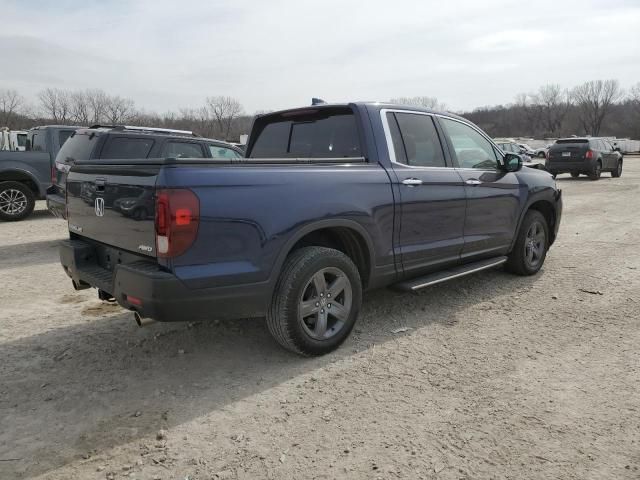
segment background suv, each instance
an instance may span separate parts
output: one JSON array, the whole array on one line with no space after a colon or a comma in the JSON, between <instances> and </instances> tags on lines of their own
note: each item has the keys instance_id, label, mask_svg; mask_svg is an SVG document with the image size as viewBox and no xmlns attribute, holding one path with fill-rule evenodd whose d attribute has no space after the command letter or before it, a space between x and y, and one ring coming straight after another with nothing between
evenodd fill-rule
<instances>
[{"instance_id":1,"label":"background suv","mask_svg":"<svg viewBox=\"0 0 640 480\"><path fill-rule=\"evenodd\" d=\"M554 176L560 173L569 173L575 178L582 174L588 175L590 179L595 180L600 178L602 171L611 172L611 177L620 177L622 173L623 155L606 139L589 137L585 138L566 138L557 140L549 149L546 167Z\"/></svg>"},{"instance_id":2,"label":"background suv","mask_svg":"<svg viewBox=\"0 0 640 480\"><path fill-rule=\"evenodd\" d=\"M97 125L89 128L80 128L74 132L61 148L55 160L56 177L53 185L47 192L47 207L55 217L66 218L65 210L66 176L74 162L78 160L105 159L162 158L223 158L231 159L244 157L242 150L226 142L203 138L189 131L127 126L101 126ZM122 198L118 207L123 214L139 219L144 218L149 209L144 206L152 199L138 198Z\"/></svg>"}]
</instances>

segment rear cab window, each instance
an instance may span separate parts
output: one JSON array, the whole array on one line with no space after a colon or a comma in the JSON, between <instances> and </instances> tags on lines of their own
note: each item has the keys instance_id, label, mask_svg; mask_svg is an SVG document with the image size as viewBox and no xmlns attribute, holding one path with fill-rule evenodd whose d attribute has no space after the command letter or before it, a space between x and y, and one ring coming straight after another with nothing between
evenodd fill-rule
<instances>
[{"instance_id":1,"label":"rear cab window","mask_svg":"<svg viewBox=\"0 0 640 480\"><path fill-rule=\"evenodd\" d=\"M132 159L147 158L147 157L153 146L154 140L150 138L118 136L109 138L102 150L101 158L106 159Z\"/></svg>"},{"instance_id":2,"label":"rear cab window","mask_svg":"<svg viewBox=\"0 0 640 480\"><path fill-rule=\"evenodd\" d=\"M328 108L312 108L259 117L254 126L255 135L248 148L247 157L252 158L357 158L362 156L362 151L356 119L352 110L347 107L332 107Z\"/></svg>"}]
</instances>

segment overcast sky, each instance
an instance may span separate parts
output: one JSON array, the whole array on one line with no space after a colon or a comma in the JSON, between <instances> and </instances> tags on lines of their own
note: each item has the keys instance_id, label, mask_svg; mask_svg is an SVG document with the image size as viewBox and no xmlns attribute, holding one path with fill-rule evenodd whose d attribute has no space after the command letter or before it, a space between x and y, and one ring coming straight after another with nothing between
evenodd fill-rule
<instances>
[{"instance_id":1,"label":"overcast sky","mask_svg":"<svg viewBox=\"0 0 640 480\"><path fill-rule=\"evenodd\" d=\"M434 96L454 110L512 102L517 93L531 91L548 82L569 87L590 79L618 78L625 88L640 81L640 0L542 0L528 1L472 0L360 0L199 0L54 0L0 0L0 88L14 88L29 98L45 87L70 88L101 88L111 94L131 97L139 108L156 111L200 106L208 95L230 95L239 99L247 112L306 105L314 95L330 101L383 100L399 96Z\"/></svg>"}]
</instances>

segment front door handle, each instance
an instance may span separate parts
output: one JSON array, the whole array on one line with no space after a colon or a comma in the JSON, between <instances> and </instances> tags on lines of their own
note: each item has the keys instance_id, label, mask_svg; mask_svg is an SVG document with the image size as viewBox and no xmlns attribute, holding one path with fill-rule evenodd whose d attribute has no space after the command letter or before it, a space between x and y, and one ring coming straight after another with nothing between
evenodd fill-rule
<instances>
[{"instance_id":1,"label":"front door handle","mask_svg":"<svg viewBox=\"0 0 640 480\"><path fill-rule=\"evenodd\" d=\"M483 183L482 181L475 179L469 179L464 182L468 185L479 185Z\"/></svg>"},{"instance_id":2,"label":"front door handle","mask_svg":"<svg viewBox=\"0 0 640 480\"><path fill-rule=\"evenodd\" d=\"M419 179L415 178L407 178L402 181L402 184L410 186L422 185L423 183L423 181Z\"/></svg>"}]
</instances>

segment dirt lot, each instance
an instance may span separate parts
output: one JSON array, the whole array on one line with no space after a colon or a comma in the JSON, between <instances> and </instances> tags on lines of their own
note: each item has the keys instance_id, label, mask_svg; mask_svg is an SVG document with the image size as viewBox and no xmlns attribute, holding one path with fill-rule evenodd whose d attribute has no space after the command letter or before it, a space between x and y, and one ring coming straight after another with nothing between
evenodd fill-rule
<instances>
[{"instance_id":1,"label":"dirt lot","mask_svg":"<svg viewBox=\"0 0 640 480\"><path fill-rule=\"evenodd\" d=\"M515 478L640 478L640 162L640 157L628 158L622 178L612 180L607 173L598 182L561 176L565 207L560 235L541 273L533 278L514 277L500 271L490 271L443 284L412 295L383 290L368 295L355 335L336 353L320 359L300 359L277 348L260 320L158 325L139 330L130 313L98 301L94 290L75 292L57 262L56 242L65 236L66 225L41 210L25 222L0 224L0 478L195 479L228 478Z\"/></svg>"}]
</instances>

